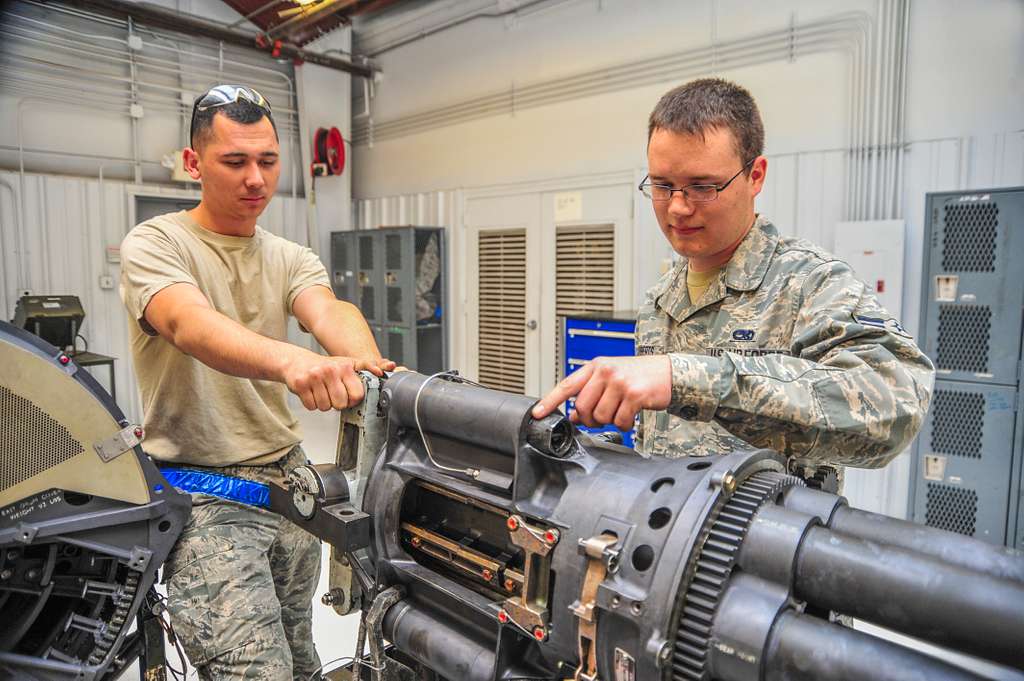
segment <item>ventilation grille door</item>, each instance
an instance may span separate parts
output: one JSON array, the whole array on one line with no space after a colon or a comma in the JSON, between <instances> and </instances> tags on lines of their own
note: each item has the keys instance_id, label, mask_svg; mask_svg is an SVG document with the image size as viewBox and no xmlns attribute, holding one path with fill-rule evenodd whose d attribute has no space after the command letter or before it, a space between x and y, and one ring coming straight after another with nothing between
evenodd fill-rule
<instances>
[{"instance_id":1,"label":"ventilation grille door","mask_svg":"<svg viewBox=\"0 0 1024 681\"><path fill-rule=\"evenodd\" d=\"M1024 190L995 190L934 194L928 196L926 212L929 219L923 290L925 298L921 344L925 352L935 363L939 377L991 384L1011 385L1017 382L1024 300L1020 271L1024 256Z\"/></svg>"},{"instance_id":2,"label":"ventilation grille door","mask_svg":"<svg viewBox=\"0 0 1024 681\"><path fill-rule=\"evenodd\" d=\"M563 317L581 313L610 313L614 311L614 284L615 280L614 261L614 224L558 227L556 231L556 315ZM556 329L556 363L555 376L560 377L564 376L564 342L562 324L557 324Z\"/></svg>"},{"instance_id":3,"label":"ventilation grille door","mask_svg":"<svg viewBox=\"0 0 1024 681\"><path fill-rule=\"evenodd\" d=\"M1015 388L949 380L937 380L932 399L919 439L919 456L915 482L914 521L935 527L975 537L997 545L1003 544L1007 526L1008 501L1011 494L1011 468L1015 422Z\"/></svg>"},{"instance_id":4,"label":"ventilation grille door","mask_svg":"<svg viewBox=\"0 0 1024 681\"><path fill-rule=\"evenodd\" d=\"M525 393L526 269L526 229L494 231L480 231L478 243L479 268L478 371L479 381L485 386L518 394Z\"/></svg>"}]
</instances>

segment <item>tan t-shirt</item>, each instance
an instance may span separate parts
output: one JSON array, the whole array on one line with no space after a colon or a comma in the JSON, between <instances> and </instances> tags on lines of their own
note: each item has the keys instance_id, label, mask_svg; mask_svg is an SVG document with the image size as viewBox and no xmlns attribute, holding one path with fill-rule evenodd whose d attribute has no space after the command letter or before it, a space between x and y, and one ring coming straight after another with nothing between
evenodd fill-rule
<instances>
[{"instance_id":1,"label":"tan t-shirt","mask_svg":"<svg viewBox=\"0 0 1024 681\"><path fill-rule=\"evenodd\" d=\"M691 302L694 305L698 304L706 291L719 275L723 271L721 267L703 272L694 272L688 269L687 274L686 283Z\"/></svg>"},{"instance_id":2,"label":"tan t-shirt","mask_svg":"<svg viewBox=\"0 0 1024 681\"><path fill-rule=\"evenodd\" d=\"M293 301L300 292L312 285L330 286L324 266L311 250L270 233L257 226L253 237L224 236L205 229L184 211L156 217L133 228L121 245L121 297L131 317L130 342L144 410L146 436L143 447L154 459L210 466L269 463L276 460L302 439L299 424L287 406L287 389L282 383L233 377L206 366L157 335L144 318L145 308L156 293L172 284L184 282L197 286L216 310L261 335L285 341Z\"/></svg>"}]
</instances>

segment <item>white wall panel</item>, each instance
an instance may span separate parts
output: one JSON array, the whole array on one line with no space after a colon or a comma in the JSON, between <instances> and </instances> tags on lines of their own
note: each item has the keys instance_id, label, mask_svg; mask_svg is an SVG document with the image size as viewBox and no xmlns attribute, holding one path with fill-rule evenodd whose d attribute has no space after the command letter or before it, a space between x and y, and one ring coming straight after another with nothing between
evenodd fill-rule
<instances>
[{"instance_id":1,"label":"white wall panel","mask_svg":"<svg viewBox=\"0 0 1024 681\"><path fill-rule=\"evenodd\" d=\"M0 172L0 301L3 305L2 318L10 320L13 316L16 302L24 290L39 294L69 294L79 296L86 314L81 333L88 341L90 350L117 358L115 365L119 405L131 421L141 422L141 412L128 345L128 319L118 293L119 265L106 263L106 245L117 246L129 229L127 200L131 190L139 192L146 188L115 181L104 181L102 202L98 179L28 174L24 176L24 193L17 173ZM270 231L302 244L306 243L304 200L278 196L269 205L259 224ZM309 336L299 332L293 321L289 339L308 346ZM114 277L115 289L100 289L99 276L109 274ZM106 388L108 380L105 368L99 367L93 373ZM24 221L19 223L15 201L24 198ZM152 187L154 194L162 188Z\"/></svg>"}]
</instances>

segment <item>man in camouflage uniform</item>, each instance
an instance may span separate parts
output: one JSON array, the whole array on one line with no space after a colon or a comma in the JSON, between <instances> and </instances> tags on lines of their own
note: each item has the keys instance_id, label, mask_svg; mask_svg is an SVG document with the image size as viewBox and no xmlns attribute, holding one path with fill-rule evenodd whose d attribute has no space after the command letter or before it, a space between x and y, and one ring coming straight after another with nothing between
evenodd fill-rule
<instances>
[{"instance_id":1,"label":"man in camouflage uniform","mask_svg":"<svg viewBox=\"0 0 1024 681\"><path fill-rule=\"evenodd\" d=\"M682 259L647 293L636 323L636 357L599 358L567 377L535 408L534 417L545 415L571 395L576 395L574 420L593 426L611 423L627 431L641 410L636 439L638 451L671 457L721 454L749 446L771 448L788 456L794 468L811 468L821 463L881 468L909 444L921 426L930 398L934 377L932 363L847 264L805 240L781 236L772 222L754 213L754 201L765 181L767 162L763 155L763 127L756 105L746 89L720 79L702 79L674 89L663 97L650 116L648 151L649 178L639 187L651 200L662 231Z\"/></svg>"},{"instance_id":2,"label":"man in camouflage uniform","mask_svg":"<svg viewBox=\"0 0 1024 681\"><path fill-rule=\"evenodd\" d=\"M319 677L320 665L311 633L312 600L319 576L321 546L313 536L261 505L262 483L281 480L305 461L298 422L287 406L288 391L299 397L306 408L326 411L352 406L363 399L363 386L356 372L365 369L379 375L395 366L381 357L367 324L355 306L335 299L322 263L311 250L261 229L256 222L274 194L280 173L279 144L269 103L253 89L222 84L195 100L189 148L182 153L185 169L202 183L202 199L195 209L155 217L133 228L122 244L121 295L131 317L131 346L145 413L145 448L175 484L192 494L193 506L190 518L163 568L172 623L201 679L255 679L281 681ZM294 316L331 355L326 357L287 342L288 316Z\"/></svg>"}]
</instances>

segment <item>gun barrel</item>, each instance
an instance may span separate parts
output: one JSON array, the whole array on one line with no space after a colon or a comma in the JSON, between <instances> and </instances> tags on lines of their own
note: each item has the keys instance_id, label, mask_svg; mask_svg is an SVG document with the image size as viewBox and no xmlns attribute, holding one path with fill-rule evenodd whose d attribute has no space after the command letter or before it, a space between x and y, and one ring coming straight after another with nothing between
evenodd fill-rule
<instances>
[{"instance_id":1,"label":"gun barrel","mask_svg":"<svg viewBox=\"0 0 1024 681\"><path fill-rule=\"evenodd\" d=\"M795 595L811 604L860 618L903 633L1016 667L1021 664L1020 645L1024 638L1024 585L956 565L950 565L932 557L901 548L849 536L821 527L808 529L796 559L794 586Z\"/></svg>"},{"instance_id":2,"label":"gun barrel","mask_svg":"<svg viewBox=\"0 0 1024 681\"><path fill-rule=\"evenodd\" d=\"M899 547L939 559L946 563L957 565L998 578L1010 579L1019 583L1024 583L1024 560L1019 552L999 546L988 544L966 536L853 508L844 505L837 508L829 525L831 529L849 536Z\"/></svg>"},{"instance_id":3,"label":"gun barrel","mask_svg":"<svg viewBox=\"0 0 1024 681\"><path fill-rule=\"evenodd\" d=\"M942 661L885 640L813 617L788 611L781 614L774 627L766 654L764 681L933 681L939 679L946 681L965 681L983 678Z\"/></svg>"}]
</instances>

